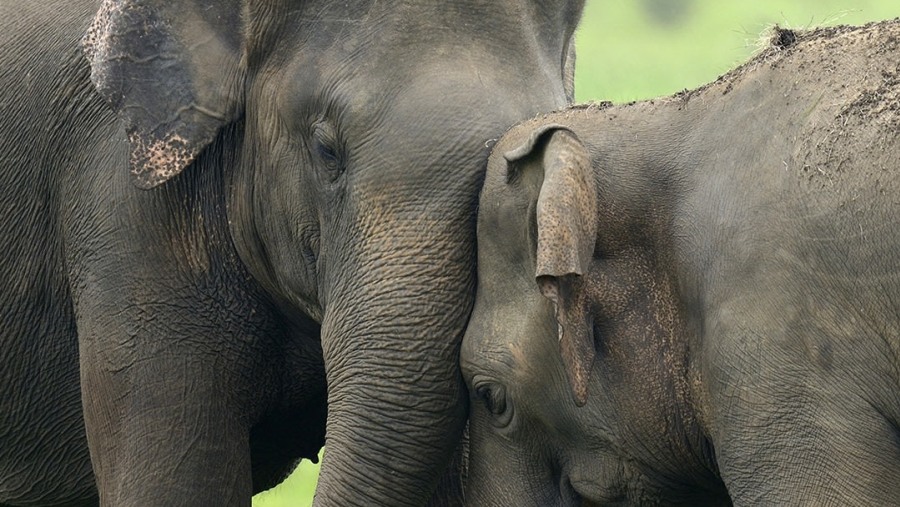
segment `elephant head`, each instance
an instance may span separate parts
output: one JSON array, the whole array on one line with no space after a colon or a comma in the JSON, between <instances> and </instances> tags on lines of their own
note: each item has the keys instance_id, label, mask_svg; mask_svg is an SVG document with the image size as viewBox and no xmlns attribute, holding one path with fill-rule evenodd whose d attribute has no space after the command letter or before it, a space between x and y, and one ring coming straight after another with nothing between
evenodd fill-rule
<instances>
[{"instance_id":1,"label":"elephant head","mask_svg":"<svg viewBox=\"0 0 900 507\"><path fill-rule=\"evenodd\" d=\"M675 319L673 286L654 235L646 233L657 226L655 208L666 204L647 198L655 183L643 180L633 158L623 163L624 155L602 151L598 146L614 148L631 138L626 134L608 141L588 123L573 121L569 115L591 118L589 114L571 110L517 125L498 141L490 157L478 215L478 285L475 305L461 348L462 370L471 394L469 479L466 497L471 505L558 505L683 503L689 505L727 503L727 497L708 468L692 469L688 461L678 461L679 453L703 453L694 420L668 401L685 386L672 372L683 366L683 353L674 343L674 336L681 331ZM668 431L687 437L669 448L658 435ZM679 481L686 475L699 481ZM713 484L706 490L696 484Z\"/></svg>"},{"instance_id":2,"label":"elephant head","mask_svg":"<svg viewBox=\"0 0 900 507\"><path fill-rule=\"evenodd\" d=\"M187 171L207 169L192 162L212 144L226 150L228 235L251 276L270 293L284 314L310 317L319 322L328 388L327 454L320 477L316 505L419 505L428 498L460 437L466 417L465 393L456 358L475 292L475 208L489 144L514 122L563 105L572 94L573 35L584 1L466 0L452 2L292 0L187 0L178 2L105 0L84 42L94 85L118 114L130 143L130 170L138 187L153 189Z\"/></svg>"}]
</instances>

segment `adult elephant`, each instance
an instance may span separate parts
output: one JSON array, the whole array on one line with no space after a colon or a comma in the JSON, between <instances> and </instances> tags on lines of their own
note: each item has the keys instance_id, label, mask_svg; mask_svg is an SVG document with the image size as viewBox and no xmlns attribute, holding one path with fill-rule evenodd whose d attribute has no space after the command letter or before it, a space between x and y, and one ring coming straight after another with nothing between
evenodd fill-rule
<instances>
[{"instance_id":1,"label":"adult elephant","mask_svg":"<svg viewBox=\"0 0 900 507\"><path fill-rule=\"evenodd\" d=\"M456 357L474 288L474 211L489 140L515 121L563 105L571 94L571 39L583 2L522 0L396 1L110 0L58 0L0 4L0 235L4 243L0 268L0 505L111 505L247 505L252 493L277 484L300 457L313 457L327 438L328 454L322 468L316 505L421 505L429 500L461 434L467 409Z\"/></svg>"}]
</instances>

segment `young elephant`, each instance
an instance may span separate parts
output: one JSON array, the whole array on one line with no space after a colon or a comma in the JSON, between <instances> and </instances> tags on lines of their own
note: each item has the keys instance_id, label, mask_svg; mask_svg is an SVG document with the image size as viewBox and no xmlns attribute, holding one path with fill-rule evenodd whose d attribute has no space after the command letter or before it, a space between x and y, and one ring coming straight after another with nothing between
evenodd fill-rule
<instances>
[{"instance_id":1,"label":"young elephant","mask_svg":"<svg viewBox=\"0 0 900 507\"><path fill-rule=\"evenodd\" d=\"M771 45L753 60L706 87L670 98L616 107L597 105L570 108L517 125L497 143L489 162L478 215L478 293L461 352L462 369L471 393L469 500L472 505L682 504L793 505L889 505L900 501L900 199L900 21L855 28L843 27L799 33L777 29Z\"/></svg>"}]
</instances>

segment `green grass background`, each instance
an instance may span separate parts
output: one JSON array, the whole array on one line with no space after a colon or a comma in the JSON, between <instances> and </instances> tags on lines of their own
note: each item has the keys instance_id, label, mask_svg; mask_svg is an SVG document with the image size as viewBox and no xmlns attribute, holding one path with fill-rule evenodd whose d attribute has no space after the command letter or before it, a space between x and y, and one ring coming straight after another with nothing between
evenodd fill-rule
<instances>
[{"instance_id":1,"label":"green grass background","mask_svg":"<svg viewBox=\"0 0 900 507\"><path fill-rule=\"evenodd\" d=\"M760 47L763 32L775 24L788 28L801 29L822 25L855 24L900 16L900 0L589 0L577 35L576 96L578 101L605 100L624 102L667 95L711 81L746 59ZM305 460L290 478L274 489L255 495L253 507L305 507L311 505L318 467Z\"/></svg>"}]
</instances>

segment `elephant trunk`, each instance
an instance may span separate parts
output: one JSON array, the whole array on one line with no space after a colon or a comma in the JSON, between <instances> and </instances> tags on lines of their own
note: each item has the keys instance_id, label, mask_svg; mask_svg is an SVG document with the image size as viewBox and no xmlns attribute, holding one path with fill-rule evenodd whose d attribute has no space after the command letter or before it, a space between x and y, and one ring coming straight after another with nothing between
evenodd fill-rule
<instances>
[{"instance_id":1,"label":"elephant trunk","mask_svg":"<svg viewBox=\"0 0 900 507\"><path fill-rule=\"evenodd\" d=\"M329 388L326 451L315 502L315 506L348 506L367 498L367 505L424 505L432 494L462 434L466 417L465 388L458 370L458 349L472 303L474 283L472 246L457 241L438 244L421 237L421 232L404 241L402 232L391 238L400 258L391 259L377 256L362 261L365 267L354 271L365 273L329 294L322 339ZM420 220L416 227L430 228Z\"/></svg>"}]
</instances>

